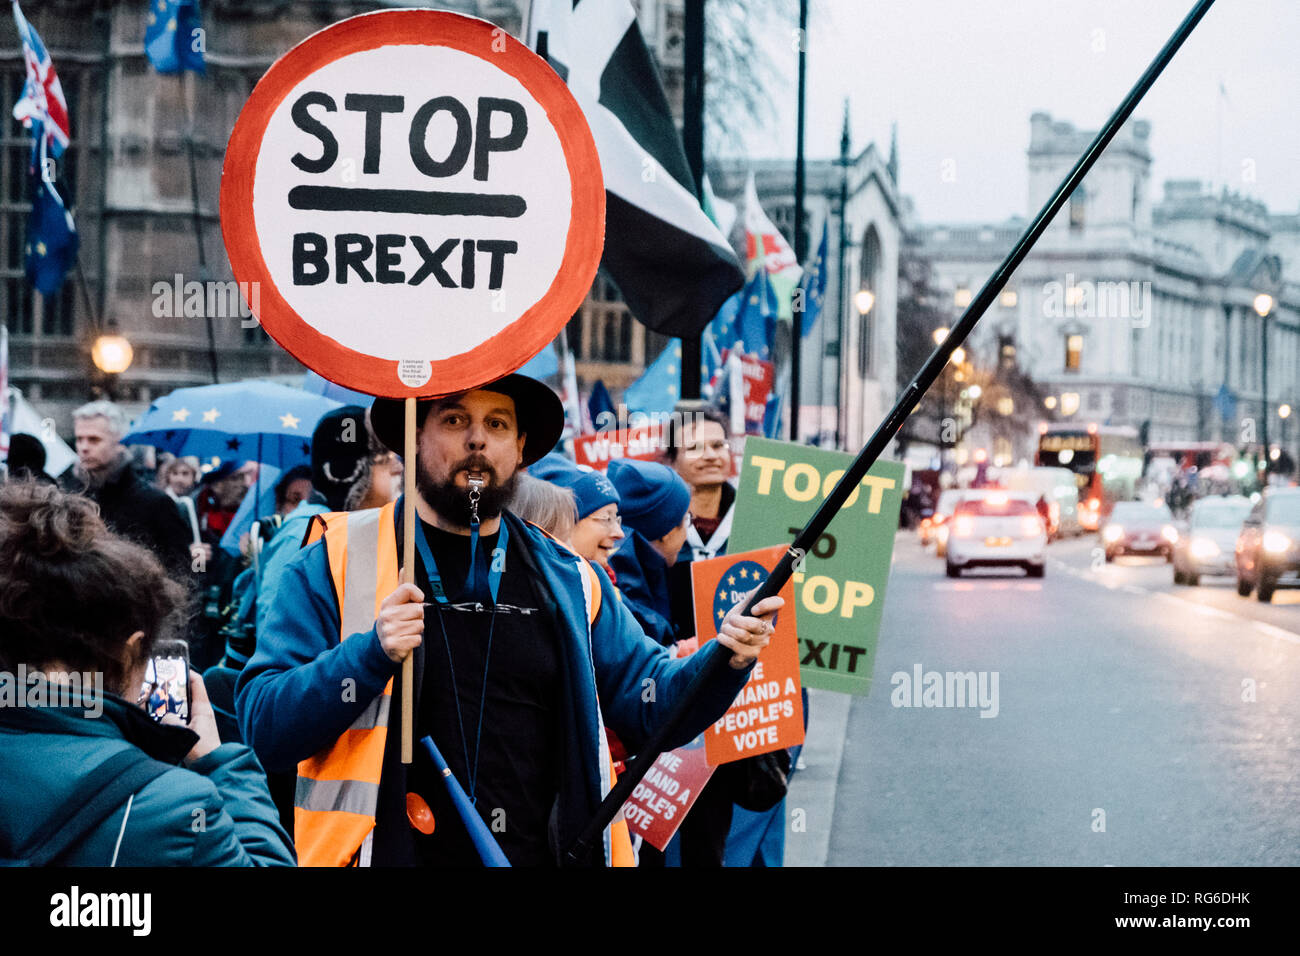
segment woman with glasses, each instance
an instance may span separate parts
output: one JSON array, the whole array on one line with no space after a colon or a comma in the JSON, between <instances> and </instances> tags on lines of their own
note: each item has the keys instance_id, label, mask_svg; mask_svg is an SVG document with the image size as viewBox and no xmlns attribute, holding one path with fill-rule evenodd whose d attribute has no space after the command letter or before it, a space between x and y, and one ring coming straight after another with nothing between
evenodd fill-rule
<instances>
[{"instance_id":1,"label":"woman with glasses","mask_svg":"<svg viewBox=\"0 0 1300 956\"><path fill-rule=\"evenodd\" d=\"M577 519L569 538L569 544L581 557L599 564L613 579L609 558L625 537L619 512L620 500L618 492L603 473L592 470L584 470L559 454L551 453L541 459L529 469L529 473L534 477L571 490L577 507Z\"/></svg>"}]
</instances>

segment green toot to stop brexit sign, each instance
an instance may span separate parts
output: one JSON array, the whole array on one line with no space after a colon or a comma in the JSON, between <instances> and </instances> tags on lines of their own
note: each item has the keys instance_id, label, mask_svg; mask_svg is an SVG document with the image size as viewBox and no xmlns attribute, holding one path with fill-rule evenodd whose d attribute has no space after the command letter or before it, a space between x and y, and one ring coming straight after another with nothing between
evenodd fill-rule
<instances>
[{"instance_id":1,"label":"green toot to stop brexit sign","mask_svg":"<svg viewBox=\"0 0 1300 956\"><path fill-rule=\"evenodd\" d=\"M869 692L902 498L903 464L878 460L808 554L803 571L793 574L798 611L801 675L803 686L864 695ZM850 454L752 437L747 439L727 551L734 553L791 542L852 463Z\"/></svg>"}]
</instances>

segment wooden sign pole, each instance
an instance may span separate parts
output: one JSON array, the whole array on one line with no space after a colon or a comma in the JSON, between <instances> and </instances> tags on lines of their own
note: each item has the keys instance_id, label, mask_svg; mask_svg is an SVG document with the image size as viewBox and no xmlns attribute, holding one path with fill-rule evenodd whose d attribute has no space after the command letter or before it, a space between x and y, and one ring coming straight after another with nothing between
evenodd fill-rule
<instances>
[{"instance_id":1,"label":"wooden sign pole","mask_svg":"<svg viewBox=\"0 0 1300 956\"><path fill-rule=\"evenodd\" d=\"M414 583L415 561L414 557L416 524L415 494L416 486L416 399L408 396L405 401L404 453L403 559L400 583ZM401 763L409 765L413 760L413 666L414 650L403 661L402 672L401 755Z\"/></svg>"}]
</instances>

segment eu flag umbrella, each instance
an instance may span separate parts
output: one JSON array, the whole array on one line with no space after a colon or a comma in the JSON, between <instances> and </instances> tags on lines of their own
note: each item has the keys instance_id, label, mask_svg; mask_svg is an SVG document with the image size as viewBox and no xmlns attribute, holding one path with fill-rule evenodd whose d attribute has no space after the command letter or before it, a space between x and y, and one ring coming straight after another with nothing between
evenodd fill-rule
<instances>
[{"instance_id":1,"label":"eu flag umbrella","mask_svg":"<svg viewBox=\"0 0 1300 956\"><path fill-rule=\"evenodd\" d=\"M191 455L204 459L216 458L260 461L283 470L310 461L310 439L317 422L327 412L340 406L339 401L265 381L247 381L178 389L155 401L122 440L124 444L147 444L180 456Z\"/></svg>"}]
</instances>

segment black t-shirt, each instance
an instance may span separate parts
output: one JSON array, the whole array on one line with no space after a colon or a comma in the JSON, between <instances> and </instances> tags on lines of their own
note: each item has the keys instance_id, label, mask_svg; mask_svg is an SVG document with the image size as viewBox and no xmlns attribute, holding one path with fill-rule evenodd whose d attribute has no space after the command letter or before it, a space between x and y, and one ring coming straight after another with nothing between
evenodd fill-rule
<instances>
[{"instance_id":1,"label":"black t-shirt","mask_svg":"<svg viewBox=\"0 0 1300 956\"><path fill-rule=\"evenodd\" d=\"M551 811L559 789L561 672L555 631L538 599L514 535L508 541L495 611L487 592L486 579L500 535L480 537L479 601L465 591L469 561L469 537L443 531L421 522L450 604L437 605L427 581L418 582L432 606L425 608L424 665L415 738L431 735L465 793L477 797L475 807L513 866L555 866L547 838ZM426 836L415 831L418 858L428 866L474 866L480 863L458 814L424 754L416 752L408 787L424 797L436 818L434 834ZM477 776L470 780L477 747Z\"/></svg>"}]
</instances>

